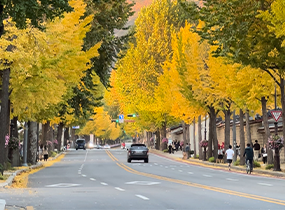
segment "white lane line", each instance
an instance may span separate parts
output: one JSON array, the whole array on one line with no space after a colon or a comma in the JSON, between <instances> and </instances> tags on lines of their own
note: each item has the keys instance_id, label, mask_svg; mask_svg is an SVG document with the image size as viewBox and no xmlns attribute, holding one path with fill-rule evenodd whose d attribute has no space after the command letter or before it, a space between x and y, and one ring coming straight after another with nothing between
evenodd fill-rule
<instances>
[{"instance_id":1,"label":"white lane line","mask_svg":"<svg viewBox=\"0 0 285 210\"><path fill-rule=\"evenodd\" d=\"M124 189L117 187L114 188L120 191L126 191Z\"/></svg>"},{"instance_id":2,"label":"white lane line","mask_svg":"<svg viewBox=\"0 0 285 210\"><path fill-rule=\"evenodd\" d=\"M89 179L92 181L96 181L96 179L92 178Z\"/></svg>"},{"instance_id":3,"label":"white lane line","mask_svg":"<svg viewBox=\"0 0 285 210\"><path fill-rule=\"evenodd\" d=\"M238 179L226 178L226 180L231 181L240 181Z\"/></svg>"},{"instance_id":4,"label":"white lane line","mask_svg":"<svg viewBox=\"0 0 285 210\"><path fill-rule=\"evenodd\" d=\"M173 170L175 170L175 168L170 168Z\"/></svg>"},{"instance_id":5,"label":"white lane line","mask_svg":"<svg viewBox=\"0 0 285 210\"><path fill-rule=\"evenodd\" d=\"M165 168L168 168L168 166L165 166Z\"/></svg>"},{"instance_id":6,"label":"white lane line","mask_svg":"<svg viewBox=\"0 0 285 210\"><path fill-rule=\"evenodd\" d=\"M181 170L179 170L179 172L184 172Z\"/></svg>"},{"instance_id":7,"label":"white lane line","mask_svg":"<svg viewBox=\"0 0 285 210\"><path fill-rule=\"evenodd\" d=\"M193 174L193 172L188 172L188 174Z\"/></svg>"},{"instance_id":8,"label":"white lane line","mask_svg":"<svg viewBox=\"0 0 285 210\"><path fill-rule=\"evenodd\" d=\"M152 165L149 166L152 167Z\"/></svg>"},{"instance_id":9,"label":"white lane line","mask_svg":"<svg viewBox=\"0 0 285 210\"><path fill-rule=\"evenodd\" d=\"M101 184L106 186L107 185L109 184L102 182L101 183Z\"/></svg>"},{"instance_id":10,"label":"white lane line","mask_svg":"<svg viewBox=\"0 0 285 210\"><path fill-rule=\"evenodd\" d=\"M203 174L204 177L211 177L213 176L209 175Z\"/></svg>"},{"instance_id":11,"label":"white lane line","mask_svg":"<svg viewBox=\"0 0 285 210\"><path fill-rule=\"evenodd\" d=\"M148 200L150 199L146 197L141 195L135 195L138 197L144 200Z\"/></svg>"},{"instance_id":12,"label":"white lane line","mask_svg":"<svg viewBox=\"0 0 285 210\"><path fill-rule=\"evenodd\" d=\"M163 167L163 165L160 165L160 167Z\"/></svg>"},{"instance_id":13,"label":"white lane line","mask_svg":"<svg viewBox=\"0 0 285 210\"><path fill-rule=\"evenodd\" d=\"M264 183L258 183L259 185L268 186L274 186L272 184Z\"/></svg>"},{"instance_id":14,"label":"white lane line","mask_svg":"<svg viewBox=\"0 0 285 210\"><path fill-rule=\"evenodd\" d=\"M86 175L82 174L83 177L86 177Z\"/></svg>"},{"instance_id":15,"label":"white lane line","mask_svg":"<svg viewBox=\"0 0 285 210\"><path fill-rule=\"evenodd\" d=\"M154 163L154 165L159 165L156 163Z\"/></svg>"}]
</instances>

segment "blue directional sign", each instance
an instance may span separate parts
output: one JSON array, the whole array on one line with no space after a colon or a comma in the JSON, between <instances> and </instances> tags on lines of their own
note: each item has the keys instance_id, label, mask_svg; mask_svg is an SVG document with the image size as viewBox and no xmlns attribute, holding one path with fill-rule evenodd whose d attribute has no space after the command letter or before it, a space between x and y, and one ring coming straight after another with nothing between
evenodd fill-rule
<instances>
[{"instance_id":1,"label":"blue directional sign","mask_svg":"<svg viewBox=\"0 0 285 210\"><path fill-rule=\"evenodd\" d=\"M119 116L119 123L124 123L124 115L122 114L120 115Z\"/></svg>"}]
</instances>

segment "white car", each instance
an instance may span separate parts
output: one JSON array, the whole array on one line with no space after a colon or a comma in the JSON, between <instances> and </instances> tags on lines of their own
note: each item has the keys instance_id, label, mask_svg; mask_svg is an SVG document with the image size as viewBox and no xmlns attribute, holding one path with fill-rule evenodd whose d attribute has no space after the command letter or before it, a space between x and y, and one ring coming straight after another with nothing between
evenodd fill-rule
<instances>
[{"instance_id":1,"label":"white car","mask_svg":"<svg viewBox=\"0 0 285 210\"><path fill-rule=\"evenodd\" d=\"M110 149L110 146L107 144L102 147L105 149Z\"/></svg>"}]
</instances>

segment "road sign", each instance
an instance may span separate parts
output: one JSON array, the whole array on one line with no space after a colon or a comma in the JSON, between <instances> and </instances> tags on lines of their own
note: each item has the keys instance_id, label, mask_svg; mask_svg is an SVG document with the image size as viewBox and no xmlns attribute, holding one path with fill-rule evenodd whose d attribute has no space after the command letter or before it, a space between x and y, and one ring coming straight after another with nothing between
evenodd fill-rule
<instances>
[{"instance_id":1,"label":"road sign","mask_svg":"<svg viewBox=\"0 0 285 210\"><path fill-rule=\"evenodd\" d=\"M271 112L271 113L276 122L278 122L278 121L282 114L282 111L278 110L274 110L272 111Z\"/></svg>"},{"instance_id":2,"label":"road sign","mask_svg":"<svg viewBox=\"0 0 285 210\"><path fill-rule=\"evenodd\" d=\"M122 114L120 115L119 116L119 123L124 123L124 115Z\"/></svg>"},{"instance_id":3,"label":"road sign","mask_svg":"<svg viewBox=\"0 0 285 210\"><path fill-rule=\"evenodd\" d=\"M80 129L80 126L72 126L72 129Z\"/></svg>"}]
</instances>

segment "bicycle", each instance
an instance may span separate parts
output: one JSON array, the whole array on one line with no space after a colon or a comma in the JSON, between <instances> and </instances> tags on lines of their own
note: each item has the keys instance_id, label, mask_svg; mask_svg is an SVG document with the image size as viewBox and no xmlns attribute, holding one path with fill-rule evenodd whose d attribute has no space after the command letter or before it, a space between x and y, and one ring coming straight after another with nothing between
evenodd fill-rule
<instances>
[{"instance_id":1,"label":"bicycle","mask_svg":"<svg viewBox=\"0 0 285 210\"><path fill-rule=\"evenodd\" d=\"M248 173L251 174L251 165L249 161L250 160L247 160L246 165L246 169L247 175Z\"/></svg>"}]
</instances>

